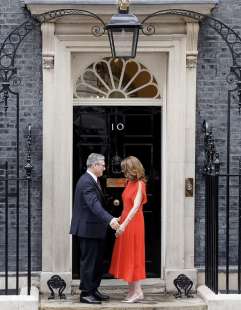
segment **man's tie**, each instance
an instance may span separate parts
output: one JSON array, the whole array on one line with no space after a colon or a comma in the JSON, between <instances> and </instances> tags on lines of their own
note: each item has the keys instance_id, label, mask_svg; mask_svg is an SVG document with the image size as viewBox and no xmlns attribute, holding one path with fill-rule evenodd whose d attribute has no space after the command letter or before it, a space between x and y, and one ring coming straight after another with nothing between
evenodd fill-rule
<instances>
[{"instance_id":1,"label":"man's tie","mask_svg":"<svg viewBox=\"0 0 241 310\"><path fill-rule=\"evenodd\" d=\"M99 179L97 177L97 184L100 190L102 191L101 185Z\"/></svg>"}]
</instances>

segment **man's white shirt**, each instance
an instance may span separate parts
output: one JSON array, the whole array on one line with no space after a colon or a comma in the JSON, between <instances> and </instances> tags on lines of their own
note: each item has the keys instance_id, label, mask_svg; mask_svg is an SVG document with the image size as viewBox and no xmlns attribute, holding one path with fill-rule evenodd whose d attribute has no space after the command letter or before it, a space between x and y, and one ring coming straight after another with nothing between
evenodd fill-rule
<instances>
[{"instance_id":1,"label":"man's white shirt","mask_svg":"<svg viewBox=\"0 0 241 310\"><path fill-rule=\"evenodd\" d=\"M91 172L91 171L87 169L87 173L90 174L97 184L97 176Z\"/></svg>"}]
</instances>

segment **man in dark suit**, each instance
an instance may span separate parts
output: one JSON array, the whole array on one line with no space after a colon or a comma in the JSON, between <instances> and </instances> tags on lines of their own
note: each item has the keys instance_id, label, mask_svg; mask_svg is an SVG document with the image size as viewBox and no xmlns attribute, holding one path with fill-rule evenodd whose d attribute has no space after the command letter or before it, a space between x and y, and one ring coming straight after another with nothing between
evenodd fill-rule
<instances>
[{"instance_id":1,"label":"man in dark suit","mask_svg":"<svg viewBox=\"0 0 241 310\"><path fill-rule=\"evenodd\" d=\"M80 276L81 280L80 287L81 291L80 298L80 302L94 304L99 304L103 301L109 299L109 296L100 293L98 289L101 281L104 249L104 243L107 227L109 224L115 231L119 226L118 219L109 214L104 208L105 203L102 191L98 181L98 177L102 176L105 169L104 155L92 153L88 156L87 163L87 172L81 176L76 185L74 205L70 231L70 234L79 236L80 242Z\"/></svg>"}]
</instances>

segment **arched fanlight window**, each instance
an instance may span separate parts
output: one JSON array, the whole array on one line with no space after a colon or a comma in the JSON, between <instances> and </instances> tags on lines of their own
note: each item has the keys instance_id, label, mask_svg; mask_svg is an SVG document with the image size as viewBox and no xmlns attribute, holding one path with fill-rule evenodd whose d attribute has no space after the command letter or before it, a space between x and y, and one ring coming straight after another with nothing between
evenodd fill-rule
<instances>
[{"instance_id":1,"label":"arched fanlight window","mask_svg":"<svg viewBox=\"0 0 241 310\"><path fill-rule=\"evenodd\" d=\"M146 67L134 60L117 59L109 58L105 58L89 65L79 77L76 82L74 96L74 98L117 98L121 99L128 98L147 98L160 99L159 89L156 81L154 77Z\"/></svg>"}]
</instances>

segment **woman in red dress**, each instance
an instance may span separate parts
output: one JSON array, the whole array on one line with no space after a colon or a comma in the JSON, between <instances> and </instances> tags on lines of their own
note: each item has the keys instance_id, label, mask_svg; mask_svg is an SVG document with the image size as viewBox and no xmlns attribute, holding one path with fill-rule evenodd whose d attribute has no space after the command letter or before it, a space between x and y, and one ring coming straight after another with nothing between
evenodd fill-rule
<instances>
[{"instance_id":1,"label":"woman in red dress","mask_svg":"<svg viewBox=\"0 0 241 310\"><path fill-rule=\"evenodd\" d=\"M128 181L127 185L122 195L123 205L123 210L120 219L120 226L116 233L116 239L113 251L111 265L109 271L115 278L122 279L128 282L129 291L127 297L123 302L127 302L129 303L136 302L144 298L140 282L141 280L146 278L145 267L145 255L144 232L143 204L147 202L145 178L145 171L140 161L135 156L129 156L121 162L121 167L124 174Z\"/></svg>"}]
</instances>

